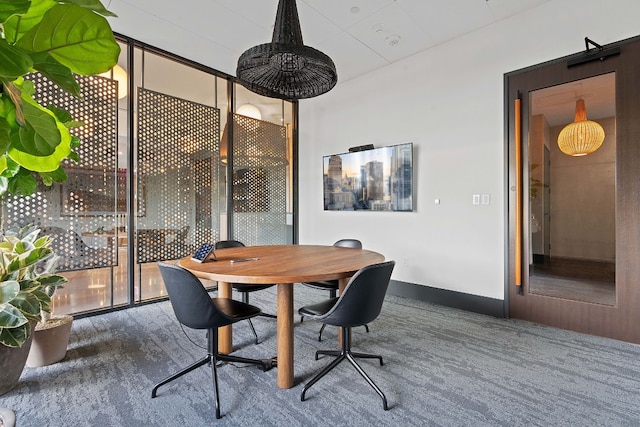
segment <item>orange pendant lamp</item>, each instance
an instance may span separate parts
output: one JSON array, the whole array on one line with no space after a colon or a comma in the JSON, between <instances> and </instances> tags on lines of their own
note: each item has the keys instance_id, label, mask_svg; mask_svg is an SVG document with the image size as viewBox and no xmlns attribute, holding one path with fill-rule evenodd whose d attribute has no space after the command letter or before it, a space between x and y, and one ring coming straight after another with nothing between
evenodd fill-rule
<instances>
[{"instance_id":1,"label":"orange pendant lamp","mask_svg":"<svg viewBox=\"0 0 640 427\"><path fill-rule=\"evenodd\" d=\"M605 135L603 128L599 123L587 119L584 99L580 98L576 102L575 117L574 122L564 127L561 131L558 137L558 145L561 151L566 154L572 156L584 156L594 152L602 145Z\"/></svg>"}]
</instances>

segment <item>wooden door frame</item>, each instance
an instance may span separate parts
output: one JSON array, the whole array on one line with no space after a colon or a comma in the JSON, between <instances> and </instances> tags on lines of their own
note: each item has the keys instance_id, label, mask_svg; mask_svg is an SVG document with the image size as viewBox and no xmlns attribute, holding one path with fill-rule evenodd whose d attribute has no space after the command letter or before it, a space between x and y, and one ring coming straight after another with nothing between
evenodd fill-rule
<instances>
[{"instance_id":1,"label":"wooden door frame","mask_svg":"<svg viewBox=\"0 0 640 427\"><path fill-rule=\"evenodd\" d=\"M505 74L505 144L508 166L506 173L507 214L506 235L508 247L505 287L505 310L507 316L570 330L632 342L640 343L640 287L638 283L640 275L640 171L637 166L640 156L640 99L640 72L640 36L607 45L602 48L619 47L620 54L601 61L597 60L568 68L567 62L584 57L586 53L580 53ZM521 114L521 134L522 169L516 170L516 129L515 99L522 98L523 107L531 91L584 79L615 71L616 85L616 262L616 305L609 306L531 294L528 289L528 268L526 244L528 240L528 222L521 219L521 249L516 246L516 231L518 223L516 190L517 178L526 183L528 178L526 155L528 120L527 114ZM516 286L516 276L522 275L522 286ZM527 191L523 186L520 197L526 197ZM521 260L521 272L516 270ZM520 254L520 261L516 259L516 253Z\"/></svg>"}]
</instances>

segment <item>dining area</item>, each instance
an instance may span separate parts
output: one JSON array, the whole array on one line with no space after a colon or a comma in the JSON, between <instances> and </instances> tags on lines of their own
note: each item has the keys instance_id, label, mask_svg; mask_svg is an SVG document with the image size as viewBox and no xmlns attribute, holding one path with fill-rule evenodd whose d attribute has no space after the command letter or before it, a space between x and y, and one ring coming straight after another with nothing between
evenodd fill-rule
<instances>
[{"instance_id":1,"label":"dining area","mask_svg":"<svg viewBox=\"0 0 640 427\"><path fill-rule=\"evenodd\" d=\"M345 358L349 361L382 398L384 410L389 409L385 395L353 358L376 358L383 365L382 356L351 352L351 327L366 325L377 317L381 309L395 262L386 260L382 254L362 248L360 241L353 239L357 247L310 245L295 245L237 246L208 251L202 260L189 255L174 264L160 263L159 267L174 311L180 323L188 327L208 330L208 356L154 386L151 397L156 397L158 388L207 363L213 367L214 391L216 398L216 417L220 418L216 365L218 359L258 365L264 370L277 369L277 387L284 389L295 387L294 328L294 289L302 284L334 281L340 296L299 308L299 315L339 326L338 346L340 351L333 350L323 353L335 356L334 361L309 382L301 394L301 400L304 400L307 389ZM247 303L231 302L233 284L255 285L258 290L265 285L276 286L276 356L250 360L229 355L234 352L233 337L233 323L260 315L261 310ZM210 298L197 278L217 281L217 297L211 298L212 304L203 303ZM192 286L194 294L189 298L186 294ZM195 314L201 308L202 315Z\"/></svg>"}]
</instances>

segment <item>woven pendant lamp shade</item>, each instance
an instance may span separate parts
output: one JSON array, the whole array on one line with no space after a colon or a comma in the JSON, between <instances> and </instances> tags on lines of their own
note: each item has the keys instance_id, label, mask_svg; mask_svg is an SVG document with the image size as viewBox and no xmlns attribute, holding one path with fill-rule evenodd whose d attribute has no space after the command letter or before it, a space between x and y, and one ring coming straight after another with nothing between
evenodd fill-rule
<instances>
[{"instance_id":1,"label":"woven pendant lamp shade","mask_svg":"<svg viewBox=\"0 0 640 427\"><path fill-rule=\"evenodd\" d=\"M585 104L584 99L578 99L576 103L575 118L574 122L564 127L561 131L558 137L558 145L561 151L566 154L572 156L583 156L595 152L603 143L605 136L604 130L600 124L594 121L587 120Z\"/></svg>"},{"instance_id":2,"label":"woven pendant lamp shade","mask_svg":"<svg viewBox=\"0 0 640 427\"><path fill-rule=\"evenodd\" d=\"M236 73L241 84L252 92L269 97L283 99L299 99L315 97L331 90L337 84L337 73L333 61L325 54L313 48L304 45L295 0L280 0L273 33L272 42L252 47L243 53L239 58Z\"/></svg>"}]
</instances>

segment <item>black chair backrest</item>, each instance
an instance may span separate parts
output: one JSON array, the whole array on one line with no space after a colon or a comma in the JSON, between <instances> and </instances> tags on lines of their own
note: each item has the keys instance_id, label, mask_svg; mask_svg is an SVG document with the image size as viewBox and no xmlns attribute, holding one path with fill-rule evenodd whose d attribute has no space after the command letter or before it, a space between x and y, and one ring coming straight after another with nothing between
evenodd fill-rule
<instances>
[{"instance_id":1,"label":"black chair backrest","mask_svg":"<svg viewBox=\"0 0 640 427\"><path fill-rule=\"evenodd\" d=\"M214 249L222 249L236 247L242 247L246 246L241 242L236 240L223 240L215 243Z\"/></svg>"},{"instance_id":2,"label":"black chair backrest","mask_svg":"<svg viewBox=\"0 0 640 427\"><path fill-rule=\"evenodd\" d=\"M198 278L189 271L179 266L165 263L158 263L159 268L176 317L181 324L194 329L208 329L214 327L224 326L232 323L232 320L220 312L212 301L209 295Z\"/></svg>"},{"instance_id":3,"label":"black chair backrest","mask_svg":"<svg viewBox=\"0 0 640 427\"><path fill-rule=\"evenodd\" d=\"M395 263L394 260L371 265L362 268L352 277L344 291L333 308L322 317L318 319L325 323L337 326L353 327L367 324L376 319L380 313Z\"/></svg>"},{"instance_id":4,"label":"black chair backrest","mask_svg":"<svg viewBox=\"0 0 640 427\"><path fill-rule=\"evenodd\" d=\"M362 249L362 244L359 240L355 239L342 239L335 242L333 246L342 247L361 249Z\"/></svg>"}]
</instances>

